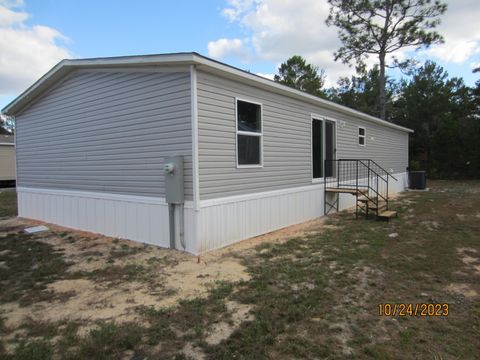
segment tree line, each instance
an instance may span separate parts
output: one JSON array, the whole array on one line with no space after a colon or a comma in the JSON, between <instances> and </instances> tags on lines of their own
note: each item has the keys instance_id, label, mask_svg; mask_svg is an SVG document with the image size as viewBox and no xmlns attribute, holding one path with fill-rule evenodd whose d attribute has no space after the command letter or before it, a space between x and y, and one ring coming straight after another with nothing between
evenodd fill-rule
<instances>
[{"instance_id":1,"label":"tree line","mask_svg":"<svg viewBox=\"0 0 480 360\"><path fill-rule=\"evenodd\" d=\"M431 60L420 65L413 59L398 60L394 54L401 49L419 49L443 42L443 37L435 29L440 23L440 18L447 10L447 4L438 0L328 0L331 8L326 24L337 28L341 46L334 54L335 60L356 67L356 76L341 78L335 87L325 89L325 71L308 63L299 55L293 56L280 66L274 80L281 83L414 130L410 137L410 170L426 169L431 178L480 178L480 80L472 87L466 86L462 78L450 77L444 69ZM399 80L387 76L387 68L399 68L407 76ZM364 60L369 57L377 58L377 64L368 71ZM387 56L391 57L391 61L387 63Z\"/></svg>"},{"instance_id":2,"label":"tree line","mask_svg":"<svg viewBox=\"0 0 480 360\"><path fill-rule=\"evenodd\" d=\"M480 178L480 79L471 87L466 85L462 78L450 77L444 68L432 61L427 62L410 70L410 74L399 80L385 76L385 120L415 130L410 136L410 168L414 170L427 170L431 178ZM274 80L278 82L380 118L380 107L378 94L380 70L378 66L353 76L340 78L336 86L324 88L325 72L306 62L301 56L295 55L280 66Z\"/></svg>"}]
</instances>

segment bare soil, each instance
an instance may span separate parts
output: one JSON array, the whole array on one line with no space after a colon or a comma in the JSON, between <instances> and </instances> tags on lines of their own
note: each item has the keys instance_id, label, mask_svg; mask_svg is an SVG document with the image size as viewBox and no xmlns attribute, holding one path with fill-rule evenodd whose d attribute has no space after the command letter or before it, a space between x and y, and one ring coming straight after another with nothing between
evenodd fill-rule
<instances>
[{"instance_id":1,"label":"bare soil","mask_svg":"<svg viewBox=\"0 0 480 360\"><path fill-rule=\"evenodd\" d=\"M480 352L480 224L478 220L480 203L480 182L439 182L431 182L429 192L406 192L396 198L390 206L399 212L399 218L386 222L354 218L349 211L283 229L199 256L118 239L48 225L49 231L32 235L23 234L23 228L40 223L12 217L16 204L1 204L3 215L0 223L0 359L134 359L266 359L477 359ZM445 316L379 316L379 305L386 304L449 304L449 314ZM9 194L1 200L13 202L14 198Z\"/></svg>"}]
</instances>

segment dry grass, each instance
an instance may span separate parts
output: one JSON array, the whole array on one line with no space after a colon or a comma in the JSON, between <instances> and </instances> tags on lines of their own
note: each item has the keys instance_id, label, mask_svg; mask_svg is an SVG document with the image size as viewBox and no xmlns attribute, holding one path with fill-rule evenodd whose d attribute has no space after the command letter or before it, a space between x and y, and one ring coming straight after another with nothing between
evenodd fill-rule
<instances>
[{"instance_id":1,"label":"dry grass","mask_svg":"<svg viewBox=\"0 0 480 360\"><path fill-rule=\"evenodd\" d=\"M480 182L434 182L430 192L404 193L392 206L399 211L399 218L388 222L354 220L351 213L342 213L328 218L327 222L317 221L265 235L201 257L201 261L190 255L131 242L86 234L53 227L51 232L33 235L22 234L19 230L29 222L10 219L0 220L0 359L46 359L55 358L78 359L158 358L233 359L325 358L332 359L476 359L480 349ZM379 317L377 304L388 303L449 303L449 317Z\"/></svg>"}]
</instances>

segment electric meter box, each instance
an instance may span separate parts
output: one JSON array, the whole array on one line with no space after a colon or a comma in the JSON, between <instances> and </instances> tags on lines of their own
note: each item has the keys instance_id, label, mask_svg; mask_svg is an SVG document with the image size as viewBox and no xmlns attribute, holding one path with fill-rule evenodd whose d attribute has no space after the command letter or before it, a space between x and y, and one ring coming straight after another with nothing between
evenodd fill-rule
<instances>
[{"instance_id":1,"label":"electric meter box","mask_svg":"<svg viewBox=\"0 0 480 360\"><path fill-rule=\"evenodd\" d=\"M163 168L165 180L165 184L166 202L173 204L184 204L184 167L183 156L172 156L165 158Z\"/></svg>"}]
</instances>

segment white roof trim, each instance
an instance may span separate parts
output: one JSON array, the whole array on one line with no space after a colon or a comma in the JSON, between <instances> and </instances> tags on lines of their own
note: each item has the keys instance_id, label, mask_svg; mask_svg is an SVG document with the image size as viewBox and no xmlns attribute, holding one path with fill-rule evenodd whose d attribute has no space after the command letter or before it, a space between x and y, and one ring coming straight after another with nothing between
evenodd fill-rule
<instances>
[{"instance_id":1,"label":"white roof trim","mask_svg":"<svg viewBox=\"0 0 480 360\"><path fill-rule=\"evenodd\" d=\"M63 60L55 66L2 110L5 114L12 115L18 114L34 99L59 79L75 69L82 68L114 67L170 65L199 65L200 70L203 67L211 71L238 79L256 86L267 88L272 91L292 97L326 108L359 118L374 123L407 132L413 132L413 130L400 126L344 106L311 95L239 69L194 53L176 53L172 54L147 55L103 58Z\"/></svg>"}]
</instances>

